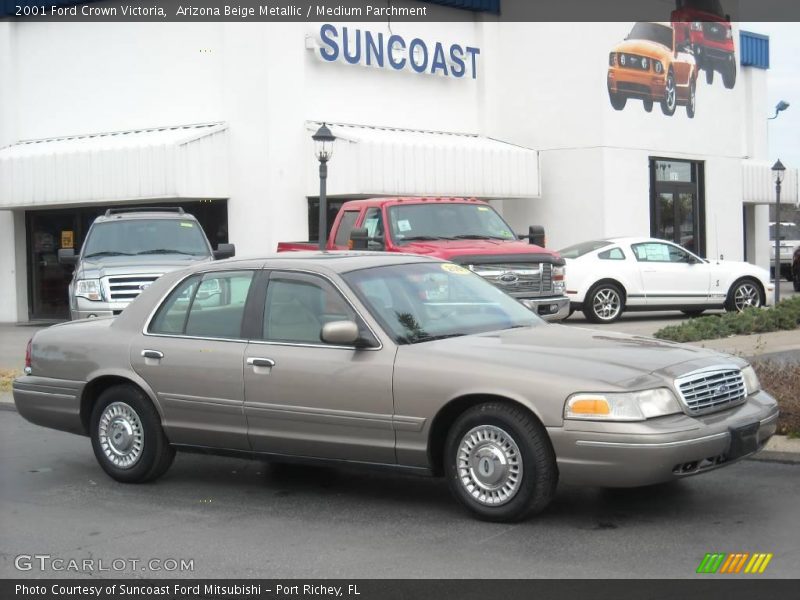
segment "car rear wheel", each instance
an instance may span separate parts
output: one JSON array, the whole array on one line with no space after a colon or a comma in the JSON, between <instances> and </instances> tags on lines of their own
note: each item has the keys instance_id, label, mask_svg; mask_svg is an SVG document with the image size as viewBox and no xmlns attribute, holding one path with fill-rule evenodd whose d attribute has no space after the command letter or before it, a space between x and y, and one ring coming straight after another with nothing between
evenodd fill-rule
<instances>
[{"instance_id":1,"label":"car rear wheel","mask_svg":"<svg viewBox=\"0 0 800 600\"><path fill-rule=\"evenodd\" d=\"M491 402L478 405L464 412L451 427L446 440L445 471L451 491L460 502L481 519L504 522L520 520L544 509L554 496L558 477L555 456L545 429L532 415L520 407L500 402Z\"/></svg>"},{"instance_id":2,"label":"car rear wheel","mask_svg":"<svg viewBox=\"0 0 800 600\"><path fill-rule=\"evenodd\" d=\"M153 405L137 387L125 384L110 387L100 395L93 409L90 422L90 434L94 453L100 465L107 474L120 482L143 482L155 479L163 474L170 467L176 451L170 446L161 426L159 416Z\"/></svg>"},{"instance_id":3,"label":"car rear wheel","mask_svg":"<svg viewBox=\"0 0 800 600\"><path fill-rule=\"evenodd\" d=\"M649 113L650 112L652 112L653 106L653 101L651 100L643 100L643 106L645 111Z\"/></svg>"},{"instance_id":4,"label":"car rear wheel","mask_svg":"<svg viewBox=\"0 0 800 600\"><path fill-rule=\"evenodd\" d=\"M730 312L740 312L748 308L757 308L763 305L764 301L760 287L756 281L752 279L746 278L736 281L730 288L725 305L726 310Z\"/></svg>"},{"instance_id":5,"label":"car rear wheel","mask_svg":"<svg viewBox=\"0 0 800 600\"><path fill-rule=\"evenodd\" d=\"M665 84L664 98L661 102L661 108L663 113L668 116L672 116L674 114L677 100L674 73L671 67L668 73Z\"/></svg>"},{"instance_id":6,"label":"car rear wheel","mask_svg":"<svg viewBox=\"0 0 800 600\"><path fill-rule=\"evenodd\" d=\"M624 295L620 287L612 283L601 283L592 288L587 295L583 305L583 310L584 314L588 320L594 323L610 323L615 321L620 318L624 309Z\"/></svg>"}]
</instances>

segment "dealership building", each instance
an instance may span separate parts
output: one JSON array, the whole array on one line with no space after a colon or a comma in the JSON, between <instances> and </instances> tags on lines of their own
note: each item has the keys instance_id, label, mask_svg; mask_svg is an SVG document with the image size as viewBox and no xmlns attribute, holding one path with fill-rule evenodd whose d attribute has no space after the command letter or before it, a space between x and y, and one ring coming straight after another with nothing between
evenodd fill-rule
<instances>
[{"instance_id":1,"label":"dealership building","mask_svg":"<svg viewBox=\"0 0 800 600\"><path fill-rule=\"evenodd\" d=\"M466 196L489 200L519 233L532 224L544 225L552 249L599 237L652 234L679 242L705 257L748 261L767 267L769 262L768 203L775 201L767 145L769 39L733 26L736 82L717 73L710 81L702 71L692 82L693 108L681 102L680 74L693 63L684 53L671 50L661 57L630 53L622 45L635 23L505 23L476 1L466 20L463 8L446 8L462 19L456 22L172 23L87 23L0 21L0 323L66 318L70 268L57 264L58 248L80 245L92 220L110 206L179 205L199 218L212 244L233 242L240 256L273 252L278 242L316 237L319 186L318 165L311 136L324 121L337 138L327 180L331 215L347 200L379 196ZM678 101L671 116L634 86L624 106L610 101L609 71L629 59L657 61L676 75ZM797 202L797 172L788 170L783 200ZM644 62L638 68L655 73L654 63Z\"/></svg>"}]
</instances>

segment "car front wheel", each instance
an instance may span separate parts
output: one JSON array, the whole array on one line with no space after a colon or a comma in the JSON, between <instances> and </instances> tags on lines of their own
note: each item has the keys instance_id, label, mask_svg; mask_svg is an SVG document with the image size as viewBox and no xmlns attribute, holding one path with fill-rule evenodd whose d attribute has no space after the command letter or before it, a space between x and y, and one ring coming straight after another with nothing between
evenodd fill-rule
<instances>
[{"instance_id":1,"label":"car front wheel","mask_svg":"<svg viewBox=\"0 0 800 600\"><path fill-rule=\"evenodd\" d=\"M592 288L587 295L583 305L583 310L584 314L588 320L594 323L610 323L619 319L624 309L624 295L621 289L617 285L610 283L601 283Z\"/></svg>"},{"instance_id":2,"label":"car front wheel","mask_svg":"<svg viewBox=\"0 0 800 600\"><path fill-rule=\"evenodd\" d=\"M661 108L664 115L671 116L674 114L677 102L677 94L674 73L671 67L668 73L665 84L664 97L661 103Z\"/></svg>"},{"instance_id":3,"label":"car front wheel","mask_svg":"<svg viewBox=\"0 0 800 600\"><path fill-rule=\"evenodd\" d=\"M746 278L736 281L729 291L725 306L726 310L732 312L740 312L748 308L757 308L763 305L764 300L759 286L755 280Z\"/></svg>"},{"instance_id":4,"label":"car front wheel","mask_svg":"<svg viewBox=\"0 0 800 600\"><path fill-rule=\"evenodd\" d=\"M139 389L132 385L117 385L109 388L100 395L93 409L90 424L90 434L94 453L100 465L107 474L121 482L143 482L155 479L165 473L174 459L175 451L169 444L161 426L158 414L151 402Z\"/></svg>"},{"instance_id":5,"label":"car front wheel","mask_svg":"<svg viewBox=\"0 0 800 600\"><path fill-rule=\"evenodd\" d=\"M627 97L621 94L612 92L609 89L609 96L610 102L612 106L615 110L620 111L624 109L626 105L627 101Z\"/></svg>"},{"instance_id":6,"label":"car front wheel","mask_svg":"<svg viewBox=\"0 0 800 600\"><path fill-rule=\"evenodd\" d=\"M501 402L491 402L474 406L462 414L450 428L445 445L445 472L451 491L460 502L481 519L500 522L517 521L544 509L554 496L558 477L555 455L544 427L523 408Z\"/></svg>"}]
</instances>

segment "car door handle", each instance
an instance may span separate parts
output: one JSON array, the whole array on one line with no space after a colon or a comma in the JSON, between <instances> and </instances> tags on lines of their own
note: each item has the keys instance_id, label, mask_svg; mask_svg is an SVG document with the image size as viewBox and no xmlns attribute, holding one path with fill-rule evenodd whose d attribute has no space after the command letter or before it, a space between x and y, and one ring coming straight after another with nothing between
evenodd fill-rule
<instances>
[{"instance_id":1,"label":"car door handle","mask_svg":"<svg viewBox=\"0 0 800 600\"><path fill-rule=\"evenodd\" d=\"M247 364L254 367L275 367L275 361L269 358L249 357L247 360Z\"/></svg>"},{"instance_id":2,"label":"car door handle","mask_svg":"<svg viewBox=\"0 0 800 600\"><path fill-rule=\"evenodd\" d=\"M147 359L163 359L165 355L161 352L156 350L151 350L147 349L141 351L141 356Z\"/></svg>"}]
</instances>

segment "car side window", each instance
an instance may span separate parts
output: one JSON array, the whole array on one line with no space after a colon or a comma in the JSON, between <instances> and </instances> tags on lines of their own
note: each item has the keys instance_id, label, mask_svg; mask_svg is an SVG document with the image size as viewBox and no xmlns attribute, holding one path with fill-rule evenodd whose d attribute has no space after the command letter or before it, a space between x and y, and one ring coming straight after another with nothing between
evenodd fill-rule
<instances>
[{"instance_id":1,"label":"car side window","mask_svg":"<svg viewBox=\"0 0 800 600\"><path fill-rule=\"evenodd\" d=\"M356 315L350 306L336 289L330 283L319 277L308 275L273 274L268 283L264 314L263 340L279 342L322 344L320 336L323 325L329 322L345 320L357 321Z\"/></svg>"},{"instance_id":2,"label":"car side window","mask_svg":"<svg viewBox=\"0 0 800 600\"><path fill-rule=\"evenodd\" d=\"M369 238L383 238L384 234L384 229L381 209L376 207L367 209L363 225L367 229Z\"/></svg>"},{"instance_id":3,"label":"car side window","mask_svg":"<svg viewBox=\"0 0 800 600\"><path fill-rule=\"evenodd\" d=\"M624 260L625 256L623 252L620 248L615 247L605 251L599 253L598 258L605 260Z\"/></svg>"},{"instance_id":4,"label":"car side window","mask_svg":"<svg viewBox=\"0 0 800 600\"><path fill-rule=\"evenodd\" d=\"M148 329L148 333L179 335L183 333L191 303L201 279L199 275L187 279L175 288L159 308Z\"/></svg>"},{"instance_id":5,"label":"car side window","mask_svg":"<svg viewBox=\"0 0 800 600\"><path fill-rule=\"evenodd\" d=\"M233 272L205 274L196 291L189 312L184 331L186 336L236 339L241 338L242 321L247 297L253 277L253 271L239 271Z\"/></svg>"},{"instance_id":6,"label":"car side window","mask_svg":"<svg viewBox=\"0 0 800 600\"><path fill-rule=\"evenodd\" d=\"M340 221L334 242L334 246L347 246L350 238L350 235L360 213L357 209L344 212Z\"/></svg>"},{"instance_id":7,"label":"car side window","mask_svg":"<svg viewBox=\"0 0 800 600\"><path fill-rule=\"evenodd\" d=\"M634 244L632 248L638 261L643 262L661 262L684 263L690 262L691 255L680 247L671 244L647 242L649 243Z\"/></svg>"}]
</instances>

